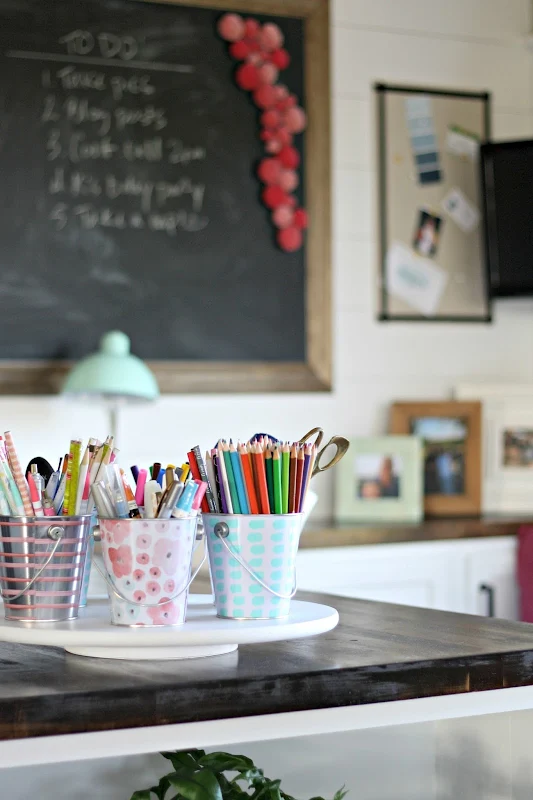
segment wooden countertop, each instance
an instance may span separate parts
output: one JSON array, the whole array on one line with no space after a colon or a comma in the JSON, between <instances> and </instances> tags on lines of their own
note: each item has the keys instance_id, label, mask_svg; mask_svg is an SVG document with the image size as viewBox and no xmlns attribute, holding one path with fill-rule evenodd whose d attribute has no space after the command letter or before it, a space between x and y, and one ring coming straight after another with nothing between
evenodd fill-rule
<instances>
[{"instance_id":1,"label":"wooden countertop","mask_svg":"<svg viewBox=\"0 0 533 800\"><path fill-rule=\"evenodd\" d=\"M324 636L287 642L241 647L237 653L189 661L137 662L100 660L70 655L59 649L0 643L0 739L9 739L210 720L472 692L533 684L533 625L381 603L301 593L302 599L311 599L335 606L340 612L340 626Z\"/></svg>"},{"instance_id":2,"label":"wooden countertop","mask_svg":"<svg viewBox=\"0 0 533 800\"><path fill-rule=\"evenodd\" d=\"M516 535L521 524L533 524L533 515L526 516L492 516L438 519L427 519L418 524L384 523L352 524L340 524L308 523L301 536L300 548L336 547L416 541L431 541L452 539L475 538Z\"/></svg>"}]
</instances>

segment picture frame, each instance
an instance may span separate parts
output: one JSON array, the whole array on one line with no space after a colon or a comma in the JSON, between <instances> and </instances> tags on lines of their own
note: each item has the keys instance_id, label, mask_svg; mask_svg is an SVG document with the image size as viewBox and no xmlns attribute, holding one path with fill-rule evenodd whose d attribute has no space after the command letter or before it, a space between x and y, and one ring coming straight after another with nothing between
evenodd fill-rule
<instances>
[{"instance_id":1,"label":"picture frame","mask_svg":"<svg viewBox=\"0 0 533 800\"><path fill-rule=\"evenodd\" d=\"M422 438L424 445L424 507L426 515L435 517L476 516L481 513L481 406L479 402L438 401L395 402L390 409L390 434L403 435L416 434Z\"/></svg>"},{"instance_id":2,"label":"picture frame","mask_svg":"<svg viewBox=\"0 0 533 800\"><path fill-rule=\"evenodd\" d=\"M418 523L423 516L422 443L419 438L411 436L353 437L348 455L339 463L336 471L335 518L338 523L376 522Z\"/></svg>"},{"instance_id":3,"label":"picture frame","mask_svg":"<svg viewBox=\"0 0 533 800\"><path fill-rule=\"evenodd\" d=\"M329 0L198 0L160 0L154 4L141 0L135 4L142 21L143 5L150 7L160 5L179 12L181 7L205 8L225 12L265 15L275 21L284 18L301 21L303 33L303 56L304 94L301 99L307 116L303 165L305 173L305 205L312 223L306 233L305 268L302 296L305 320L304 341L305 347L301 358L288 360L270 360L252 355L247 358L234 357L231 350L216 360L207 355L168 359L164 356L146 358L139 352L156 376L161 393L222 393L329 392L332 388L332 341L331 204L330 51ZM16 354L0 361L0 395L56 394L75 362L58 351L49 358L20 357ZM208 285L198 295L201 310L218 304L218 295L209 294ZM61 326L63 318L55 318L55 326ZM69 308L64 302L57 307ZM256 169L251 162L250 173ZM243 103L249 102L243 93ZM265 224L269 224L265 209ZM259 198L260 183L256 190Z\"/></svg>"},{"instance_id":4,"label":"picture frame","mask_svg":"<svg viewBox=\"0 0 533 800\"><path fill-rule=\"evenodd\" d=\"M454 397L460 401L475 400L482 402L483 452L483 468L482 475L483 497L482 507L484 512L497 514L502 513L533 513L533 451L531 445L533 438L533 386L525 384L465 384L455 387Z\"/></svg>"},{"instance_id":5,"label":"picture frame","mask_svg":"<svg viewBox=\"0 0 533 800\"><path fill-rule=\"evenodd\" d=\"M379 321L454 321L488 323L492 320L491 303L484 254L481 208L481 183L478 172L479 145L491 139L490 94L486 92L470 92L443 88L376 83L375 90L377 103L380 269Z\"/></svg>"}]
</instances>

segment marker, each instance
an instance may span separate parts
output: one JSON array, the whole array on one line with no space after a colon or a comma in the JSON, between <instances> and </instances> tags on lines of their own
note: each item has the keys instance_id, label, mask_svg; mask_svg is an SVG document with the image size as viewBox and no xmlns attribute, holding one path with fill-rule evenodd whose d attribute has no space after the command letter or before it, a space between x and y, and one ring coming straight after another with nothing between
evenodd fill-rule
<instances>
[{"instance_id":1,"label":"marker","mask_svg":"<svg viewBox=\"0 0 533 800\"><path fill-rule=\"evenodd\" d=\"M136 465L129 467L136 485L137 484L139 472L139 467Z\"/></svg>"},{"instance_id":2,"label":"marker","mask_svg":"<svg viewBox=\"0 0 533 800\"><path fill-rule=\"evenodd\" d=\"M27 478L28 482L30 499L33 507L33 512L36 517L40 517L44 516L44 513L39 492L36 485L34 478L31 472L29 472Z\"/></svg>"},{"instance_id":3,"label":"marker","mask_svg":"<svg viewBox=\"0 0 533 800\"><path fill-rule=\"evenodd\" d=\"M198 489L197 481L191 481L186 484L179 499L176 507L172 513L172 518L185 518L190 516L193 501Z\"/></svg>"},{"instance_id":4,"label":"marker","mask_svg":"<svg viewBox=\"0 0 533 800\"><path fill-rule=\"evenodd\" d=\"M145 487L147 480L148 474L146 469L140 469L139 472L136 489L135 496L135 502L139 507L144 505L144 497Z\"/></svg>"},{"instance_id":5,"label":"marker","mask_svg":"<svg viewBox=\"0 0 533 800\"><path fill-rule=\"evenodd\" d=\"M158 504L159 504L157 496L159 493L161 488L159 484L156 480L150 479L152 480L146 482L144 489L144 518L155 518L157 513Z\"/></svg>"}]
</instances>

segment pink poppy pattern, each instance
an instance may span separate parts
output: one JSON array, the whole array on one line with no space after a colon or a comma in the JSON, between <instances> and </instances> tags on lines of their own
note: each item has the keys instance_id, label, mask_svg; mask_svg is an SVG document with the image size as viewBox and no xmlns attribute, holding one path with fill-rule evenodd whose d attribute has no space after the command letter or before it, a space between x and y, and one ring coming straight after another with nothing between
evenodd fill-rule
<instances>
[{"instance_id":1,"label":"pink poppy pattern","mask_svg":"<svg viewBox=\"0 0 533 800\"><path fill-rule=\"evenodd\" d=\"M112 622L117 625L152 626L182 624L185 620L188 590L174 597L186 583L191 570L192 555L195 538L195 520L101 520L103 557L109 577L122 597L110 591L111 615Z\"/></svg>"}]
</instances>

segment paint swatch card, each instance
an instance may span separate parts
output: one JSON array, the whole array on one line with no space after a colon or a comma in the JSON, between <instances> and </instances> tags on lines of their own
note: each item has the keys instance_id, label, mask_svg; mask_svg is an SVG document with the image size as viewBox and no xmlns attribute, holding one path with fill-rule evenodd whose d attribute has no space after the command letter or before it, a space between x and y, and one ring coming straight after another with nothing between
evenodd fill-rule
<instances>
[{"instance_id":1,"label":"paint swatch card","mask_svg":"<svg viewBox=\"0 0 533 800\"><path fill-rule=\"evenodd\" d=\"M440 163L430 98L423 96L414 96L405 99L406 116L412 151L419 183L423 185L435 183L442 181L442 172Z\"/></svg>"},{"instance_id":2,"label":"paint swatch card","mask_svg":"<svg viewBox=\"0 0 533 800\"><path fill-rule=\"evenodd\" d=\"M470 202L459 188L455 187L446 195L441 204L443 209L445 210L463 232L469 233L476 229L480 220L480 211Z\"/></svg>"},{"instance_id":3,"label":"paint swatch card","mask_svg":"<svg viewBox=\"0 0 533 800\"><path fill-rule=\"evenodd\" d=\"M418 257L405 245L399 242L394 242L388 252L386 266L387 292L400 298L410 306L425 316L434 316L436 312L448 279L445 271L439 266L428 259Z\"/></svg>"}]
</instances>

